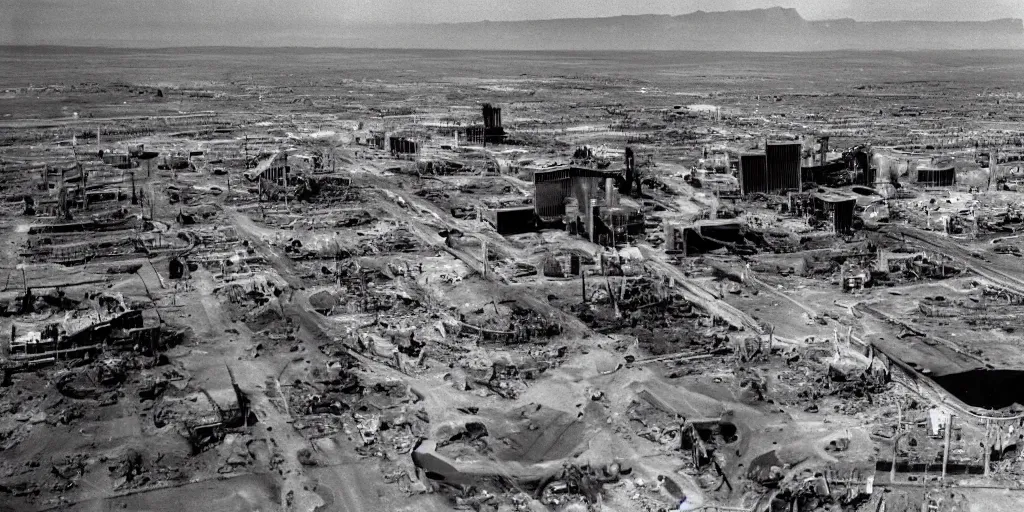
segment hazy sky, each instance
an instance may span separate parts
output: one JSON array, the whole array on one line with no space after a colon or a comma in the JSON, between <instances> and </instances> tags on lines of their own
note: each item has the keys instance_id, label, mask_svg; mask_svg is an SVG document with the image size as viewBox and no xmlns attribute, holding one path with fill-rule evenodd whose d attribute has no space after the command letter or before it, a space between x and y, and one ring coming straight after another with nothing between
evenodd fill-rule
<instances>
[{"instance_id":1,"label":"hazy sky","mask_svg":"<svg viewBox=\"0 0 1024 512\"><path fill-rule=\"evenodd\" d=\"M760 8L778 5L796 8L807 20L846 17L864 21L907 19L934 20L984 20L1009 17L1024 18L1024 0L159 0L0 0L0 44L85 44L89 43L139 45L249 44L276 40L283 34L310 35L347 24L503 20L612 16L623 14L683 14L698 10L713 11Z\"/></svg>"}]
</instances>

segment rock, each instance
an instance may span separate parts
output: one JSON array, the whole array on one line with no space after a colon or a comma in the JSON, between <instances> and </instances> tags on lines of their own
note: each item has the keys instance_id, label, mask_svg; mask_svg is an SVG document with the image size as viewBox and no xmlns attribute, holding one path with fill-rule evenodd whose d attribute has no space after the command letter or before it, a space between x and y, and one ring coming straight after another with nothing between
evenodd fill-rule
<instances>
[{"instance_id":1,"label":"rock","mask_svg":"<svg viewBox=\"0 0 1024 512\"><path fill-rule=\"evenodd\" d=\"M301 465L308 466L314 466L319 465L313 454L311 450L307 448L301 448L297 453L297 459Z\"/></svg>"},{"instance_id":2,"label":"rock","mask_svg":"<svg viewBox=\"0 0 1024 512\"><path fill-rule=\"evenodd\" d=\"M829 379L834 382L847 382L853 380L853 376L845 369L841 369L834 365L829 365L827 373Z\"/></svg>"},{"instance_id":3,"label":"rock","mask_svg":"<svg viewBox=\"0 0 1024 512\"><path fill-rule=\"evenodd\" d=\"M423 482L418 479L413 479L409 487L409 492L415 494L422 494L428 492L427 486Z\"/></svg>"},{"instance_id":4,"label":"rock","mask_svg":"<svg viewBox=\"0 0 1024 512\"><path fill-rule=\"evenodd\" d=\"M465 391L469 389L467 375L464 369L457 367L451 371L451 381L454 388L459 391Z\"/></svg>"},{"instance_id":5,"label":"rock","mask_svg":"<svg viewBox=\"0 0 1024 512\"><path fill-rule=\"evenodd\" d=\"M709 473L701 473L697 478L698 485L703 489L713 489L718 483L717 478L713 476Z\"/></svg>"},{"instance_id":6,"label":"rock","mask_svg":"<svg viewBox=\"0 0 1024 512\"><path fill-rule=\"evenodd\" d=\"M45 422L47 418L47 414L43 411L39 411L31 416L29 423L34 425L39 424Z\"/></svg>"}]
</instances>

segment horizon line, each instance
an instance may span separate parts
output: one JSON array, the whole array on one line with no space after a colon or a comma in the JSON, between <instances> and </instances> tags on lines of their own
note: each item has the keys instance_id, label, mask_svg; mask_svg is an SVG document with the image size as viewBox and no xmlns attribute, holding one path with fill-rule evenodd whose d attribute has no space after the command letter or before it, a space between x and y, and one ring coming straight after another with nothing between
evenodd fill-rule
<instances>
[{"instance_id":1,"label":"horizon line","mask_svg":"<svg viewBox=\"0 0 1024 512\"><path fill-rule=\"evenodd\" d=\"M527 49L462 49L440 48L388 47L306 46L298 45L294 46L218 45L162 46L105 46L101 45L64 43L58 44L43 43L39 44L0 44L0 50L39 49L59 49L133 51L154 52L176 50L307 50L330 51L423 51L475 53L662 53L704 53L727 54L825 54L842 52L847 53L951 53L994 52L1004 51L1015 52L1024 52L1024 46L1016 47L947 49L935 48L881 49L849 48L838 48L826 50L728 50L702 49Z\"/></svg>"}]
</instances>

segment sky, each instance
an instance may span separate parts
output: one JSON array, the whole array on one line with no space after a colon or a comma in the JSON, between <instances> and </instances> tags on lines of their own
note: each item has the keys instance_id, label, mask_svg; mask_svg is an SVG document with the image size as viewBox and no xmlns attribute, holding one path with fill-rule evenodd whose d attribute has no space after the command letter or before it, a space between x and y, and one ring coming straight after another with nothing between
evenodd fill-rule
<instances>
[{"instance_id":1,"label":"sky","mask_svg":"<svg viewBox=\"0 0 1024 512\"><path fill-rule=\"evenodd\" d=\"M698 10L719 11L779 6L796 8L805 19L851 18L862 21L893 20L925 20L948 21L1024 18L1024 0L638 0L0 0L0 44L95 44L126 46L181 45L226 45L253 44L290 34L307 34L338 30L348 25L482 21L614 16L625 14L685 14Z\"/></svg>"}]
</instances>

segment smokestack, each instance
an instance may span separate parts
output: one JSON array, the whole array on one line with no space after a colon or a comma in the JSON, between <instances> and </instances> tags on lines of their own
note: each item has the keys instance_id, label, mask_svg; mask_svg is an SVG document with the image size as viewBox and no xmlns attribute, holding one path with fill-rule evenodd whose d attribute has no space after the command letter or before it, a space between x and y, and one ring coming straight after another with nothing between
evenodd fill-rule
<instances>
[{"instance_id":1,"label":"smokestack","mask_svg":"<svg viewBox=\"0 0 1024 512\"><path fill-rule=\"evenodd\" d=\"M482 107L482 111L485 129L493 127L493 114L491 105L489 103L485 103Z\"/></svg>"},{"instance_id":2,"label":"smokestack","mask_svg":"<svg viewBox=\"0 0 1024 512\"><path fill-rule=\"evenodd\" d=\"M605 178L606 200L606 206L610 208L617 205L614 204L614 178Z\"/></svg>"},{"instance_id":3,"label":"smokestack","mask_svg":"<svg viewBox=\"0 0 1024 512\"><path fill-rule=\"evenodd\" d=\"M594 212L596 206L597 199L589 199L588 204L587 217L587 227L590 241L594 243L595 237L594 229L595 225Z\"/></svg>"},{"instance_id":4,"label":"smokestack","mask_svg":"<svg viewBox=\"0 0 1024 512\"><path fill-rule=\"evenodd\" d=\"M622 193L629 194L631 191L633 180L635 164L635 157L632 148L627 146L625 150L625 183L621 190Z\"/></svg>"}]
</instances>

